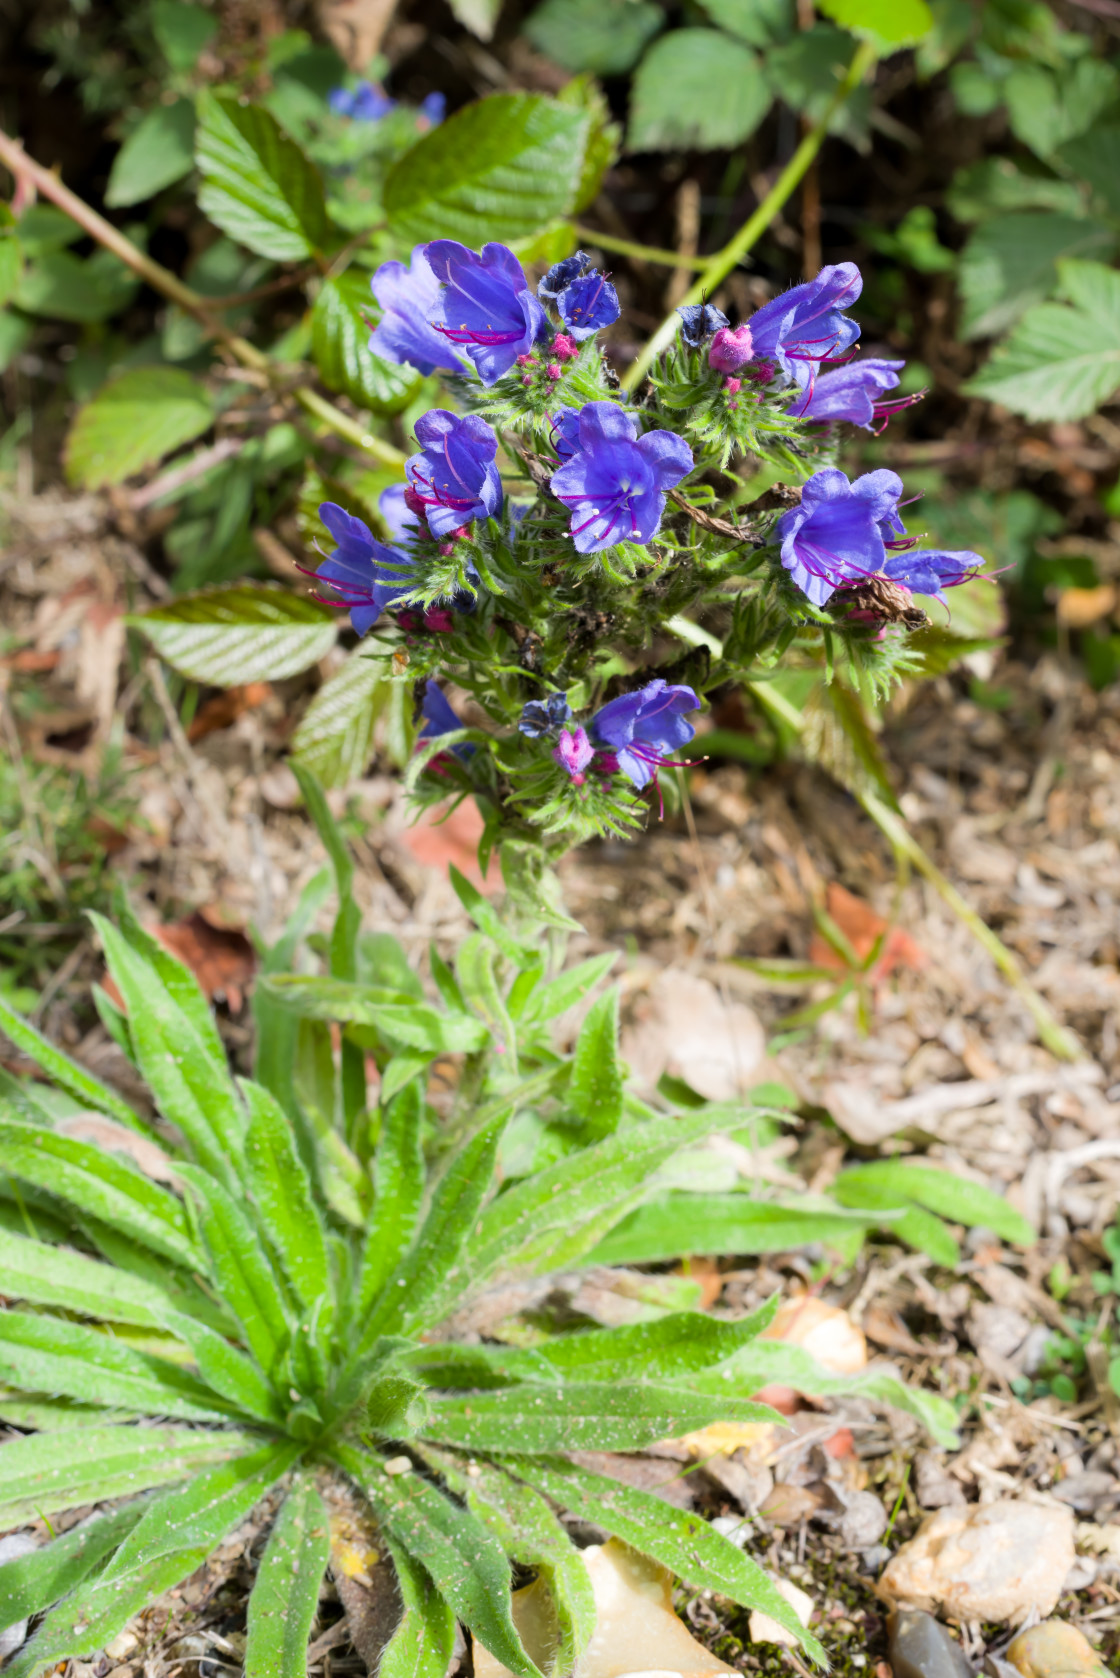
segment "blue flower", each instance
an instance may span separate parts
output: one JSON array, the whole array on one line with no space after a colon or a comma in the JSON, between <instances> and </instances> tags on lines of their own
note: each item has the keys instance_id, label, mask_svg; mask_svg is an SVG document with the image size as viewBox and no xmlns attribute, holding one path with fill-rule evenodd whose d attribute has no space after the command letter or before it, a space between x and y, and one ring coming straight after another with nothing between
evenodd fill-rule
<instances>
[{"instance_id":1,"label":"blue flower","mask_svg":"<svg viewBox=\"0 0 1120 1678\"><path fill-rule=\"evenodd\" d=\"M641 688L609 702L597 712L591 723L591 733L596 742L613 753L619 768L639 790L655 778L660 767L673 764L671 754L691 741L695 733L694 727L685 720L684 713L698 709L700 702L692 687L671 684L658 677Z\"/></svg>"},{"instance_id":2,"label":"blue flower","mask_svg":"<svg viewBox=\"0 0 1120 1678\"><path fill-rule=\"evenodd\" d=\"M910 405L917 397L903 397L891 402L879 402L879 394L894 389L899 385L899 372L905 365L904 361L872 359L843 366L816 379L805 399L792 410L798 418L830 422L844 421L875 431L875 421L885 419L896 409Z\"/></svg>"},{"instance_id":3,"label":"blue flower","mask_svg":"<svg viewBox=\"0 0 1120 1678\"><path fill-rule=\"evenodd\" d=\"M320 519L336 541L336 551L312 575L330 587L339 598L335 603L349 609L352 627L359 636L365 636L384 610L411 587L407 574L414 562L412 555L377 541L363 521L348 514L338 504L324 503L319 508Z\"/></svg>"},{"instance_id":4,"label":"blue flower","mask_svg":"<svg viewBox=\"0 0 1120 1678\"><path fill-rule=\"evenodd\" d=\"M585 251L580 250L551 266L538 284L537 294L540 299L550 302L555 302L564 290L588 268L590 260Z\"/></svg>"},{"instance_id":5,"label":"blue flower","mask_svg":"<svg viewBox=\"0 0 1120 1678\"><path fill-rule=\"evenodd\" d=\"M442 92L436 91L425 96L419 107L419 115L425 119L430 128L437 126L445 119L447 101L446 97Z\"/></svg>"},{"instance_id":6,"label":"blue flower","mask_svg":"<svg viewBox=\"0 0 1120 1678\"><path fill-rule=\"evenodd\" d=\"M518 727L520 733L533 740L553 732L570 719L572 713L565 692L556 691L549 694L545 700L531 700L524 705Z\"/></svg>"},{"instance_id":7,"label":"blue flower","mask_svg":"<svg viewBox=\"0 0 1120 1678\"><path fill-rule=\"evenodd\" d=\"M546 324L543 307L528 289L523 270L512 252L500 244L487 243L479 254L452 240L435 240L426 247L427 264L443 288L431 320L437 331L452 344L462 347L484 384L490 385L511 368L520 354L527 353Z\"/></svg>"},{"instance_id":8,"label":"blue flower","mask_svg":"<svg viewBox=\"0 0 1120 1678\"><path fill-rule=\"evenodd\" d=\"M332 90L328 96L329 108L335 113L362 122L376 122L396 108L397 102L387 96L384 91L367 80L362 80L351 90L340 86Z\"/></svg>"},{"instance_id":9,"label":"blue flower","mask_svg":"<svg viewBox=\"0 0 1120 1678\"><path fill-rule=\"evenodd\" d=\"M405 468L411 489L424 510L430 532L437 537L448 537L474 519L496 516L502 505L502 490L496 466L497 438L491 427L478 416L458 416L446 410L433 409L416 421L415 432L422 451L408 459Z\"/></svg>"},{"instance_id":10,"label":"blue flower","mask_svg":"<svg viewBox=\"0 0 1120 1678\"><path fill-rule=\"evenodd\" d=\"M572 280L558 296L557 309L572 338L582 341L617 320L621 312L616 289L599 270L593 270Z\"/></svg>"},{"instance_id":11,"label":"blue flower","mask_svg":"<svg viewBox=\"0 0 1120 1678\"><path fill-rule=\"evenodd\" d=\"M418 741L431 740L464 727L464 723L456 714L443 692L433 680L429 679L426 683L420 707L425 723L418 736ZM462 742L450 748L451 752L462 761L469 759L477 749L473 743Z\"/></svg>"},{"instance_id":12,"label":"blue flower","mask_svg":"<svg viewBox=\"0 0 1120 1678\"><path fill-rule=\"evenodd\" d=\"M945 602L944 589L959 585L983 572L984 561L979 554L966 550L957 551L912 549L906 552L890 555L884 567L884 574L891 581L915 593L932 596Z\"/></svg>"},{"instance_id":13,"label":"blue flower","mask_svg":"<svg viewBox=\"0 0 1120 1678\"><path fill-rule=\"evenodd\" d=\"M596 553L619 542L648 543L659 528L668 489L675 487L693 468L693 456L687 443L674 433L658 429L638 438L636 416L611 401L587 403L579 413L579 449L552 474L552 492L572 511L571 532L577 552Z\"/></svg>"},{"instance_id":14,"label":"blue flower","mask_svg":"<svg viewBox=\"0 0 1120 1678\"><path fill-rule=\"evenodd\" d=\"M553 447L559 459L563 462L570 460L580 449L580 410L570 407L564 407L556 411L552 418L551 436Z\"/></svg>"},{"instance_id":15,"label":"blue flower","mask_svg":"<svg viewBox=\"0 0 1120 1678\"><path fill-rule=\"evenodd\" d=\"M814 376L822 361L840 357L859 338L860 327L841 312L859 298L863 280L856 265L849 262L825 267L814 279L794 287L758 309L749 321L755 358L775 361L783 373L802 389Z\"/></svg>"},{"instance_id":16,"label":"blue flower","mask_svg":"<svg viewBox=\"0 0 1120 1678\"><path fill-rule=\"evenodd\" d=\"M728 317L713 305L705 303L698 305L683 305L675 311L681 316L680 334L685 343L692 348L697 348L721 329L729 325Z\"/></svg>"},{"instance_id":17,"label":"blue flower","mask_svg":"<svg viewBox=\"0 0 1120 1678\"><path fill-rule=\"evenodd\" d=\"M383 263L371 279L371 289L382 310L382 318L369 340L369 349L389 362L412 365L425 375L437 372L463 372L462 366L447 340L431 323L439 302L440 286L427 261L425 247L417 245L412 251L410 268L398 261Z\"/></svg>"}]
</instances>

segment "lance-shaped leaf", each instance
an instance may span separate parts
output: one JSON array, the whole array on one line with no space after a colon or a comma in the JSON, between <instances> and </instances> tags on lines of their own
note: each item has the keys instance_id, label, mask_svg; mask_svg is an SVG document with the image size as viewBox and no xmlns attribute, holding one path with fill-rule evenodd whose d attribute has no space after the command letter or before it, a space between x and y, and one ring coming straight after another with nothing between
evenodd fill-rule
<instances>
[{"instance_id":1,"label":"lance-shaped leaf","mask_svg":"<svg viewBox=\"0 0 1120 1678\"><path fill-rule=\"evenodd\" d=\"M112 1117L134 1130L151 1135L150 1126L136 1115L123 1098L58 1049L0 997L0 1031L24 1054L47 1074L51 1081L83 1105Z\"/></svg>"},{"instance_id":2,"label":"lance-shaped leaf","mask_svg":"<svg viewBox=\"0 0 1120 1678\"><path fill-rule=\"evenodd\" d=\"M820 1208L756 1201L745 1193L695 1194L680 1192L661 1196L633 1210L585 1256L588 1264L634 1264L660 1262L707 1250L738 1255L783 1251L813 1242L844 1244L862 1229L874 1227L875 1214L826 1205Z\"/></svg>"},{"instance_id":3,"label":"lance-shaped leaf","mask_svg":"<svg viewBox=\"0 0 1120 1678\"><path fill-rule=\"evenodd\" d=\"M246 1214L220 1184L196 1167L183 1166L180 1172L197 1201L199 1225L211 1260L211 1268L221 1296L242 1327L247 1344L262 1369L271 1373L289 1339L291 1328L285 1302L276 1277Z\"/></svg>"},{"instance_id":4,"label":"lance-shaped leaf","mask_svg":"<svg viewBox=\"0 0 1120 1678\"><path fill-rule=\"evenodd\" d=\"M485 1046L489 1037L486 1027L471 1015L444 1014L395 991L334 978L278 975L263 981L270 997L309 1018L374 1027L392 1040L431 1053L472 1053Z\"/></svg>"},{"instance_id":5,"label":"lance-shaped leaf","mask_svg":"<svg viewBox=\"0 0 1120 1678\"><path fill-rule=\"evenodd\" d=\"M1006 1199L983 1186L949 1171L893 1160L885 1160L851 1168L841 1173L831 1189L842 1205L859 1207L873 1203L859 1198L870 1190L885 1190L901 1206L911 1201L954 1222L991 1229L1004 1240L1027 1246L1037 1241L1037 1234L1032 1225Z\"/></svg>"},{"instance_id":6,"label":"lance-shaped leaf","mask_svg":"<svg viewBox=\"0 0 1120 1678\"><path fill-rule=\"evenodd\" d=\"M198 203L211 220L236 242L258 254L279 261L299 261L324 248L332 237L320 180L315 168L269 112L259 106L240 104L234 95L217 95L204 88L199 98L199 124L196 140L196 159L203 178Z\"/></svg>"},{"instance_id":7,"label":"lance-shaped leaf","mask_svg":"<svg viewBox=\"0 0 1120 1678\"><path fill-rule=\"evenodd\" d=\"M330 609L295 591L241 582L180 596L127 621L142 632L162 659L181 674L193 680L224 688L259 680L280 680L309 668L331 651L337 637L337 619Z\"/></svg>"},{"instance_id":8,"label":"lance-shaped leaf","mask_svg":"<svg viewBox=\"0 0 1120 1678\"><path fill-rule=\"evenodd\" d=\"M386 1534L424 1568L457 1616L492 1654L518 1678L542 1678L525 1652L512 1618L510 1598L510 1565L499 1541L475 1516L453 1503L440 1489L413 1473L389 1477L383 1471L383 1458L347 1447L337 1447L334 1458L358 1482Z\"/></svg>"},{"instance_id":9,"label":"lance-shaped leaf","mask_svg":"<svg viewBox=\"0 0 1120 1678\"><path fill-rule=\"evenodd\" d=\"M621 1368L651 1380L672 1380L718 1365L755 1340L773 1319L781 1298L778 1294L744 1318L724 1322L699 1312L674 1312L656 1321L566 1334L546 1339L531 1350L536 1363L543 1361L554 1367L558 1374L593 1380L611 1380Z\"/></svg>"},{"instance_id":10,"label":"lance-shaped leaf","mask_svg":"<svg viewBox=\"0 0 1120 1678\"><path fill-rule=\"evenodd\" d=\"M606 975L618 959L618 951L608 951L582 962L560 974L557 978L537 986L530 995L520 1017L526 1023L540 1024L558 1017L586 997Z\"/></svg>"},{"instance_id":11,"label":"lance-shaped leaf","mask_svg":"<svg viewBox=\"0 0 1120 1678\"><path fill-rule=\"evenodd\" d=\"M189 173L193 165L195 118L193 101L181 97L169 105L159 104L145 114L137 127L130 133L114 159L105 196L106 203L112 207L124 207L142 202Z\"/></svg>"},{"instance_id":12,"label":"lance-shaped leaf","mask_svg":"<svg viewBox=\"0 0 1120 1678\"><path fill-rule=\"evenodd\" d=\"M576 1511L666 1567L688 1584L717 1591L746 1608L759 1609L796 1636L807 1653L824 1667L828 1661L818 1639L806 1629L762 1568L698 1515L677 1510L659 1498L560 1459L544 1460L510 1455L502 1459L510 1469L560 1505Z\"/></svg>"},{"instance_id":13,"label":"lance-shaped leaf","mask_svg":"<svg viewBox=\"0 0 1120 1678\"><path fill-rule=\"evenodd\" d=\"M381 1133L372 1165L375 1196L365 1240L358 1284L357 1321L363 1322L413 1237L425 1185L425 1174L421 1135L424 1102L419 1083L415 1080L391 1100L383 1113Z\"/></svg>"},{"instance_id":14,"label":"lance-shaped leaf","mask_svg":"<svg viewBox=\"0 0 1120 1678\"><path fill-rule=\"evenodd\" d=\"M571 1106L584 1122L590 1136L597 1138L611 1135L617 1128L622 1114L623 1100L623 1073L618 1051L619 997L618 989L613 987L592 1004L581 1027L576 1045L568 1094Z\"/></svg>"},{"instance_id":15,"label":"lance-shaped leaf","mask_svg":"<svg viewBox=\"0 0 1120 1678\"><path fill-rule=\"evenodd\" d=\"M22 1121L0 1118L0 1157L9 1176L48 1191L81 1214L86 1213L127 1234L133 1240L192 1270L205 1267L203 1255L191 1239L181 1202L117 1156L107 1154L92 1145Z\"/></svg>"},{"instance_id":16,"label":"lance-shaped leaf","mask_svg":"<svg viewBox=\"0 0 1120 1678\"><path fill-rule=\"evenodd\" d=\"M131 910L121 891L114 900L114 919L120 931L139 957L154 971L176 1005L186 1017L211 1057L224 1069L226 1064L226 1052L209 1003L194 973L155 937L143 927Z\"/></svg>"},{"instance_id":17,"label":"lance-shaped leaf","mask_svg":"<svg viewBox=\"0 0 1120 1678\"><path fill-rule=\"evenodd\" d=\"M203 434L214 422L215 408L205 388L183 370L170 367L147 367L128 370L106 386L78 412L67 438L65 460L68 481L86 489L115 485L156 462L175 449Z\"/></svg>"},{"instance_id":18,"label":"lance-shaped leaf","mask_svg":"<svg viewBox=\"0 0 1120 1678\"><path fill-rule=\"evenodd\" d=\"M319 1592L330 1551L329 1516L310 1474L297 1476L275 1520L248 1603L244 1678L306 1678L308 1637L318 1608Z\"/></svg>"},{"instance_id":19,"label":"lance-shaped leaf","mask_svg":"<svg viewBox=\"0 0 1120 1678\"><path fill-rule=\"evenodd\" d=\"M382 1654L378 1668L378 1678L444 1678L453 1653L455 1637L455 1617L427 1572L399 1545L389 1543L404 1612Z\"/></svg>"},{"instance_id":20,"label":"lance-shaped leaf","mask_svg":"<svg viewBox=\"0 0 1120 1678\"><path fill-rule=\"evenodd\" d=\"M422 376L409 366L387 362L368 348L373 322L367 318L375 306L364 270L350 270L322 282L311 315L312 352L326 388L349 396L360 408L380 414L397 414L416 397Z\"/></svg>"},{"instance_id":21,"label":"lance-shaped leaf","mask_svg":"<svg viewBox=\"0 0 1120 1678\"><path fill-rule=\"evenodd\" d=\"M552 1670L556 1675L571 1672L582 1658L596 1626L596 1606L592 1585L581 1555L543 1497L524 1482L487 1463L472 1463L469 1475L462 1461L443 1451L425 1450L424 1454L443 1475L452 1490L465 1499L467 1506L498 1538L507 1554L523 1565L534 1567L544 1576L556 1616L558 1639Z\"/></svg>"},{"instance_id":22,"label":"lance-shaped leaf","mask_svg":"<svg viewBox=\"0 0 1120 1678\"><path fill-rule=\"evenodd\" d=\"M69 1249L59 1248L0 1227L0 1295L44 1306L51 1306L95 1319L157 1328L174 1303L169 1295L143 1279Z\"/></svg>"},{"instance_id":23,"label":"lance-shaped leaf","mask_svg":"<svg viewBox=\"0 0 1120 1678\"><path fill-rule=\"evenodd\" d=\"M237 1431L215 1431L166 1426L101 1425L64 1428L17 1438L0 1446L0 1526L17 1526L40 1515L127 1495L181 1479L202 1465L225 1459L249 1448L251 1436Z\"/></svg>"},{"instance_id":24,"label":"lance-shaped leaf","mask_svg":"<svg viewBox=\"0 0 1120 1678\"><path fill-rule=\"evenodd\" d=\"M305 1308L313 1308L330 1290L330 1275L324 1230L312 1193L311 1182L296 1149L291 1125L273 1096L261 1086L245 1079L241 1085L251 1117L246 1138L247 1185L265 1238L276 1253L295 1294Z\"/></svg>"},{"instance_id":25,"label":"lance-shaped leaf","mask_svg":"<svg viewBox=\"0 0 1120 1678\"><path fill-rule=\"evenodd\" d=\"M272 1388L255 1364L221 1335L201 1322L182 1313L172 1310L165 1313L163 1325L189 1348L196 1361L200 1377L206 1385L245 1417L257 1420L274 1427L282 1425L285 1413Z\"/></svg>"},{"instance_id":26,"label":"lance-shaped leaf","mask_svg":"<svg viewBox=\"0 0 1120 1678\"><path fill-rule=\"evenodd\" d=\"M226 1419L226 1409L203 1384L166 1359L140 1352L98 1330L51 1316L9 1310L0 1313L0 1381L26 1392L71 1397L79 1402L125 1408L144 1413L210 1421Z\"/></svg>"},{"instance_id":27,"label":"lance-shaped leaf","mask_svg":"<svg viewBox=\"0 0 1120 1678\"><path fill-rule=\"evenodd\" d=\"M92 1517L50 1543L0 1565L0 1631L43 1611L83 1582L129 1532L144 1512L145 1501L137 1499L109 1513Z\"/></svg>"}]
</instances>

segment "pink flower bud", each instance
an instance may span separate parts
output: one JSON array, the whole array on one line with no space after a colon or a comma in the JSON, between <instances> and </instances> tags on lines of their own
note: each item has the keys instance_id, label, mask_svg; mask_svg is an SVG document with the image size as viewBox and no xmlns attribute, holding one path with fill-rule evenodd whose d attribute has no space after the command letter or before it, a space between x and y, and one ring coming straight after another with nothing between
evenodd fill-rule
<instances>
[{"instance_id":1,"label":"pink flower bud","mask_svg":"<svg viewBox=\"0 0 1120 1678\"><path fill-rule=\"evenodd\" d=\"M751 359L753 351L752 335L748 324L744 323L737 328L721 327L714 334L709 350L709 367L724 373L734 373Z\"/></svg>"},{"instance_id":2,"label":"pink flower bud","mask_svg":"<svg viewBox=\"0 0 1120 1678\"><path fill-rule=\"evenodd\" d=\"M553 362L547 366L547 375L549 379L554 381L559 379L562 375L562 369L559 363Z\"/></svg>"},{"instance_id":3,"label":"pink flower bud","mask_svg":"<svg viewBox=\"0 0 1120 1678\"><path fill-rule=\"evenodd\" d=\"M566 334L558 333L553 341L552 353L556 361L562 362L572 359L578 354L578 346L574 340Z\"/></svg>"},{"instance_id":4,"label":"pink flower bud","mask_svg":"<svg viewBox=\"0 0 1120 1678\"><path fill-rule=\"evenodd\" d=\"M742 381L738 378L730 376L724 380L724 391L732 395L736 393L741 389Z\"/></svg>"},{"instance_id":5,"label":"pink flower bud","mask_svg":"<svg viewBox=\"0 0 1120 1678\"><path fill-rule=\"evenodd\" d=\"M518 365L524 367L533 363L534 357L529 353L519 355L516 359Z\"/></svg>"},{"instance_id":6,"label":"pink flower bud","mask_svg":"<svg viewBox=\"0 0 1120 1678\"><path fill-rule=\"evenodd\" d=\"M531 375L525 375L522 379L522 383L525 388L529 388L532 386L533 380Z\"/></svg>"}]
</instances>

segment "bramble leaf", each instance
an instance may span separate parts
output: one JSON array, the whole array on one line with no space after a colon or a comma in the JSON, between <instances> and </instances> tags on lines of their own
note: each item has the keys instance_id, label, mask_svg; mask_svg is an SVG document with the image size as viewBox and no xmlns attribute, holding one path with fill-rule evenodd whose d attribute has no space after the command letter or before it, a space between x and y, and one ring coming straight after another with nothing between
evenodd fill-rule
<instances>
[{"instance_id":1,"label":"bramble leaf","mask_svg":"<svg viewBox=\"0 0 1120 1678\"><path fill-rule=\"evenodd\" d=\"M130 133L114 159L105 196L106 203L112 207L125 207L142 202L187 175L194 166L195 110L191 99L180 98L167 105L159 104L145 114L138 126ZM189 10L201 12L201 8L192 6ZM208 23L213 20L203 13Z\"/></svg>"},{"instance_id":2,"label":"bramble leaf","mask_svg":"<svg viewBox=\"0 0 1120 1678\"><path fill-rule=\"evenodd\" d=\"M79 410L68 434L65 455L67 477L71 483L87 489L118 484L206 431L214 422L215 410L206 390L184 370L169 367L147 367L128 370L102 388L94 398Z\"/></svg>"},{"instance_id":3,"label":"bramble leaf","mask_svg":"<svg viewBox=\"0 0 1120 1678\"><path fill-rule=\"evenodd\" d=\"M369 288L368 277L360 270L349 270L339 276L323 280L311 314L312 352L326 388L350 397L360 408L379 414L396 414L416 398L423 377L410 367L389 362L369 350L370 331L375 322L366 318L376 307Z\"/></svg>"},{"instance_id":4,"label":"bramble leaf","mask_svg":"<svg viewBox=\"0 0 1120 1678\"><path fill-rule=\"evenodd\" d=\"M280 127L273 116L260 106L241 105L236 97L203 90L199 97L199 123L196 145L197 163L203 177L198 204L217 226L245 248L278 261L297 261L325 248L332 237L319 175L298 146Z\"/></svg>"},{"instance_id":5,"label":"bramble leaf","mask_svg":"<svg viewBox=\"0 0 1120 1678\"><path fill-rule=\"evenodd\" d=\"M181 596L128 621L142 632L163 661L190 679L222 688L259 680L278 680L301 672L325 657L337 639L337 622L329 609L295 592L243 582Z\"/></svg>"}]
</instances>

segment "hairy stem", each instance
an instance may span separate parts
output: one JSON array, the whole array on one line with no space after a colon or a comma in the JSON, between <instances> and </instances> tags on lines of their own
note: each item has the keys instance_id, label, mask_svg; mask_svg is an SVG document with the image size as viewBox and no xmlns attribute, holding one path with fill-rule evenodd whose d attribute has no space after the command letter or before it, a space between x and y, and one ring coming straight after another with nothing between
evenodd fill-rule
<instances>
[{"instance_id":1,"label":"hairy stem","mask_svg":"<svg viewBox=\"0 0 1120 1678\"><path fill-rule=\"evenodd\" d=\"M179 280L177 276L145 254L122 233L63 184L55 174L30 158L19 142L0 130L0 161L17 179L22 177L67 214L82 229L162 295L195 317L245 367L268 375L274 370L266 354L232 331L214 316L215 300L208 299ZM401 451L371 434L356 421L307 386L299 386L291 393L304 409L341 436L389 466L401 466L406 458Z\"/></svg>"},{"instance_id":2,"label":"hairy stem","mask_svg":"<svg viewBox=\"0 0 1120 1678\"><path fill-rule=\"evenodd\" d=\"M665 248L649 246L614 236L580 224L575 224L573 230L579 239L608 251L624 255L634 259L674 267L704 269L711 258L683 256L679 253Z\"/></svg>"},{"instance_id":3,"label":"hairy stem","mask_svg":"<svg viewBox=\"0 0 1120 1678\"><path fill-rule=\"evenodd\" d=\"M746 222L723 249L707 260L699 276L682 300L681 306L693 305L702 301L749 251L786 203L802 180L819 151L833 117L859 85L876 60L876 50L870 42L863 42L859 46L827 109L804 137L772 188ZM656 356L672 342L678 323L675 309L662 323L621 380L624 389L633 390L642 380ZM681 258L674 256L674 264L679 265Z\"/></svg>"}]
</instances>

